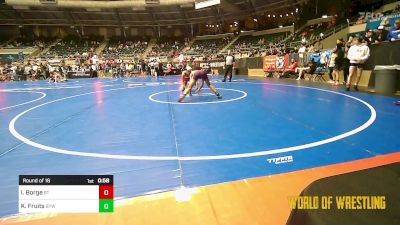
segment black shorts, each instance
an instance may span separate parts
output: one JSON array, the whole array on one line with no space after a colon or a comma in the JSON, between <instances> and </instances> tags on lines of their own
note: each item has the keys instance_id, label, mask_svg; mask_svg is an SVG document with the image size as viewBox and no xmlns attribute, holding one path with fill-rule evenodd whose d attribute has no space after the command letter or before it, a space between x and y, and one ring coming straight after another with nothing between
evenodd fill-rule
<instances>
[{"instance_id":1,"label":"black shorts","mask_svg":"<svg viewBox=\"0 0 400 225\"><path fill-rule=\"evenodd\" d=\"M364 64L362 63L350 63L350 67L356 67L360 69L363 69L364 68Z\"/></svg>"},{"instance_id":2,"label":"black shorts","mask_svg":"<svg viewBox=\"0 0 400 225\"><path fill-rule=\"evenodd\" d=\"M343 64L341 63L335 63L335 65L333 69L336 71L341 71L343 68Z\"/></svg>"}]
</instances>

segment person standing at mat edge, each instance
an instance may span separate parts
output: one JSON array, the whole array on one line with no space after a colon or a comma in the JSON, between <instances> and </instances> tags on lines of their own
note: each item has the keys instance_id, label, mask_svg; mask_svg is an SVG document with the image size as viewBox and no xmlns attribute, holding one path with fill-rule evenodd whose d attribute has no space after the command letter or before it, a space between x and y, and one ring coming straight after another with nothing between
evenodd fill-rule
<instances>
[{"instance_id":1,"label":"person standing at mat edge","mask_svg":"<svg viewBox=\"0 0 400 225\"><path fill-rule=\"evenodd\" d=\"M231 82L232 76L233 68L235 61L235 59L233 55L231 55L231 51L229 49L228 54L225 59L225 73L224 78L222 82L226 82L226 79L229 73L229 82Z\"/></svg>"},{"instance_id":2,"label":"person standing at mat edge","mask_svg":"<svg viewBox=\"0 0 400 225\"><path fill-rule=\"evenodd\" d=\"M186 87L184 91L181 95L178 101L179 102L183 102L184 99L189 92L191 92L191 90L196 83L197 85L197 82L200 78L202 81L201 86L196 88L196 93L198 93L202 88L205 82L210 89L212 90L217 97L219 99L223 98L222 97L217 90L210 82L206 71L202 70L195 70L190 73L190 81L188 87Z\"/></svg>"},{"instance_id":3,"label":"person standing at mat edge","mask_svg":"<svg viewBox=\"0 0 400 225\"><path fill-rule=\"evenodd\" d=\"M369 58L370 54L370 52L369 48L366 44L362 43L362 41L360 37L357 37L353 38L353 44L350 48L347 56L350 61L349 74L346 85L346 91L350 91L351 81L352 77L356 76L356 80L354 84L354 88L357 92L358 90L358 84L360 80L362 74L365 61Z\"/></svg>"}]
</instances>

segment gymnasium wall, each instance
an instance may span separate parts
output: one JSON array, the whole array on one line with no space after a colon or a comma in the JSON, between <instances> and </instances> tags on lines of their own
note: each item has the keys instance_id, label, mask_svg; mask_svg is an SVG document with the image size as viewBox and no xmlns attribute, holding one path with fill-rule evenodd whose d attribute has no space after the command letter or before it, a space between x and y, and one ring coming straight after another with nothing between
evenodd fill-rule
<instances>
[{"instance_id":1,"label":"gymnasium wall","mask_svg":"<svg viewBox=\"0 0 400 225\"><path fill-rule=\"evenodd\" d=\"M334 48L336 45L337 39L343 38L345 40L347 39L347 35L349 32L349 28L346 28L328 37L321 41L322 44L324 49Z\"/></svg>"}]
</instances>

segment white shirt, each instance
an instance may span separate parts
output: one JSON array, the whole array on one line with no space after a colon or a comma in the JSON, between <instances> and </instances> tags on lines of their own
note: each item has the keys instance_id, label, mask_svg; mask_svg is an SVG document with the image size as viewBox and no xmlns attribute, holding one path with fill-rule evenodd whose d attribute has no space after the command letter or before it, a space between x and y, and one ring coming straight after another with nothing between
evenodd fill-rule
<instances>
[{"instance_id":1,"label":"white shirt","mask_svg":"<svg viewBox=\"0 0 400 225\"><path fill-rule=\"evenodd\" d=\"M347 56L350 61L350 63L363 63L368 59L370 55L370 51L368 46L363 44L359 44L361 45L355 45L351 46L348 52L348 54Z\"/></svg>"},{"instance_id":2,"label":"white shirt","mask_svg":"<svg viewBox=\"0 0 400 225\"><path fill-rule=\"evenodd\" d=\"M233 56L230 55L226 56L226 57L225 61L226 59L225 64L228 65L233 65L233 64L235 60Z\"/></svg>"},{"instance_id":3,"label":"white shirt","mask_svg":"<svg viewBox=\"0 0 400 225\"><path fill-rule=\"evenodd\" d=\"M179 57L179 63L183 63L184 59L184 55L182 54L180 54Z\"/></svg>"},{"instance_id":4,"label":"white shirt","mask_svg":"<svg viewBox=\"0 0 400 225\"><path fill-rule=\"evenodd\" d=\"M300 59L301 58L303 58L303 53L307 52L306 51L306 47L305 46L301 46L303 47L300 47L298 51Z\"/></svg>"},{"instance_id":5,"label":"white shirt","mask_svg":"<svg viewBox=\"0 0 400 225\"><path fill-rule=\"evenodd\" d=\"M328 67L334 67L335 65L335 60L337 56L337 54L336 53L332 53L330 57L330 59Z\"/></svg>"},{"instance_id":6,"label":"white shirt","mask_svg":"<svg viewBox=\"0 0 400 225\"><path fill-rule=\"evenodd\" d=\"M92 58L92 62L93 64L97 64L98 60L97 56L95 54Z\"/></svg>"}]
</instances>

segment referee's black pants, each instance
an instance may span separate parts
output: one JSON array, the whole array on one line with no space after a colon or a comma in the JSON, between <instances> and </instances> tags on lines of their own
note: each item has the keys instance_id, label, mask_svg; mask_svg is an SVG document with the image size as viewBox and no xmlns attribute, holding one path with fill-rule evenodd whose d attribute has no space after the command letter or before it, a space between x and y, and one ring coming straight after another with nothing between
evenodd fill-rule
<instances>
[{"instance_id":1,"label":"referee's black pants","mask_svg":"<svg viewBox=\"0 0 400 225\"><path fill-rule=\"evenodd\" d=\"M226 68L224 77L223 81L226 81L226 79L229 73L229 80L230 82L232 78L233 66L234 65L226 65Z\"/></svg>"}]
</instances>

